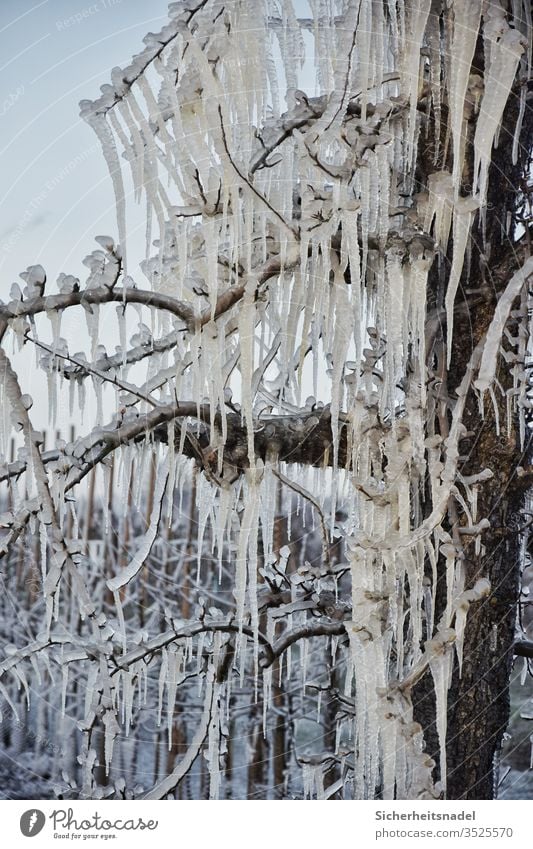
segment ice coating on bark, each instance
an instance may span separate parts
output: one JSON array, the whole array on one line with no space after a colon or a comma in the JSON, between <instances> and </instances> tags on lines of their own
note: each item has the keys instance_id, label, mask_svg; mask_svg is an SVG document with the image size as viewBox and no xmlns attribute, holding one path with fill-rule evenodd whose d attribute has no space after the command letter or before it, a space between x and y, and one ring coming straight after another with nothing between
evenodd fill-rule
<instances>
[{"instance_id":1,"label":"ice coating on bark","mask_svg":"<svg viewBox=\"0 0 533 849\"><path fill-rule=\"evenodd\" d=\"M516 271L509 281L498 301L487 335L477 378L475 384L480 391L486 391L491 385L496 375L497 362L505 326L507 322L513 303L519 295L533 274L533 258L529 257L521 268Z\"/></svg>"}]
</instances>

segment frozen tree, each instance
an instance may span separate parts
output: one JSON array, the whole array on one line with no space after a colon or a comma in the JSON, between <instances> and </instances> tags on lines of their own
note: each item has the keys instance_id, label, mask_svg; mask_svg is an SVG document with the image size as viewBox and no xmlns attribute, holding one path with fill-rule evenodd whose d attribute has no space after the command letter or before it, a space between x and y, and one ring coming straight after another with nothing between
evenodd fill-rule
<instances>
[{"instance_id":1,"label":"frozen tree","mask_svg":"<svg viewBox=\"0 0 533 849\"><path fill-rule=\"evenodd\" d=\"M529 0L186 0L170 5L168 23L125 68L116 68L98 100L81 102L82 115L100 139L116 198L118 242L100 236L84 283L62 273L50 293L43 268L31 265L0 310L4 454L13 428L21 433L19 456L1 467L11 498L2 520L4 561L15 569L21 539L30 532L39 540L34 613L1 664L0 693L16 712L42 676L60 676L58 714L75 715L81 737L78 767L59 764L80 795L165 797L182 792L232 795L228 776L237 757L246 765L249 788L263 784L270 794L326 798L491 798L495 793L497 756L508 718L508 684L514 654L533 656L533 645L517 629L520 572L527 543L527 491L530 484L531 331L530 182L532 22ZM93 422L84 436L45 450L12 355L13 342L36 347L49 383L51 417L62 391L82 406L86 393ZM106 491L113 466L122 488L125 521L133 500L142 501L145 519L121 544L128 557L91 557L79 520L84 482L91 477ZM155 725L162 720L173 756L136 786L127 745L147 711ZM146 206L146 257L139 272L127 264L129 196ZM74 354L60 332L82 309L87 322L91 351ZM116 352L106 351L99 321L117 310ZM303 732L304 699L311 698L318 732ZM175 519L176 500L190 515L189 527ZM186 709L188 726L180 731L172 718ZM150 467L154 473L147 497L143 485Z\"/></svg>"}]
</instances>

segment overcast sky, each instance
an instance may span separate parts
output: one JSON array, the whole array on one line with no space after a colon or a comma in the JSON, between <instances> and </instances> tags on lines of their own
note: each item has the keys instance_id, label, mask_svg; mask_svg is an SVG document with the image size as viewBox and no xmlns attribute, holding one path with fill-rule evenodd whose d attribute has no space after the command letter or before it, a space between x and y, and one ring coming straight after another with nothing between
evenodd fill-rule
<instances>
[{"instance_id":1,"label":"overcast sky","mask_svg":"<svg viewBox=\"0 0 533 849\"><path fill-rule=\"evenodd\" d=\"M93 236L101 234L116 236L115 208L111 182L99 145L91 128L79 118L79 100L98 97L100 84L109 82L111 67L127 65L133 54L143 49L142 38L147 32L160 30L167 18L167 0L98 0L90 4L73 0L0 0L0 298L7 302L11 285L28 265L42 263L53 282L61 271L85 278L86 272L81 259L97 247ZM47 427L46 382L34 366L35 358L28 353L16 362L25 390L34 396L33 418L38 427ZM72 315L70 327L61 329L68 336L80 335L79 351L86 337L85 323L81 315ZM143 244L145 239L134 239L134 227L143 228L143 211L129 216L130 242ZM68 403L63 399L60 419L68 421ZM109 326L108 338L115 344L116 327ZM109 321L117 322L110 312Z\"/></svg>"},{"instance_id":2,"label":"overcast sky","mask_svg":"<svg viewBox=\"0 0 533 849\"><path fill-rule=\"evenodd\" d=\"M113 195L107 170L93 131L79 117L79 100L98 96L100 84L108 81L113 65L125 65L134 53L142 49L142 38L149 30L158 31L166 20L167 0L97 0L93 4L72 0L3 0L0 4L0 210L0 297L6 298L10 285L27 265L41 262L53 280L60 271L80 274L82 257L96 247L92 237L100 233L116 235Z\"/></svg>"},{"instance_id":3,"label":"overcast sky","mask_svg":"<svg viewBox=\"0 0 533 849\"><path fill-rule=\"evenodd\" d=\"M110 82L111 67L124 66L143 48L143 35L160 30L167 20L167 0L95 0L92 4L75 0L0 0L0 298L7 302L12 282L22 283L18 276L28 266L41 262L48 275L47 291L55 291L55 281L60 271L85 279L89 271L81 264L84 257L99 246L94 242L95 235L117 236L114 196L108 170L93 130L79 116L79 100L99 97L101 84ZM34 398L33 421L38 428L49 429L47 385L43 372L36 368L35 352L26 345L22 355L15 355L15 364L24 390ZM142 277L135 264L144 257L145 205L135 206L131 199L128 205L128 271L143 285ZM84 310L71 310L62 320L61 334L68 339L71 353L89 349ZM101 340L112 354L119 341L115 309L101 310ZM64 386L59 395L59 426L65 434L71 421L67 391ZM50 324L44 315L37 324L44 340L50 340ZM310 73L308 90L312 92L313 78ZM85 431L88 423L76 422Z\"/></svg>"}]
</instances>

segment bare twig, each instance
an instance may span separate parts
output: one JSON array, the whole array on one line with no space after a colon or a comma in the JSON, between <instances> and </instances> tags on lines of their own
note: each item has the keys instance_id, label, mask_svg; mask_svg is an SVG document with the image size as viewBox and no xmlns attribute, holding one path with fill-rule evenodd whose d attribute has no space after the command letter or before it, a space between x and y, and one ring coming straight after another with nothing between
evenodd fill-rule
<instances>
[{"instance_id":1,"label":"bare twig","mask_svg":"<svg viewBox=\"0 0 533 849\"><path fill-rule=\"evenodd\" d=\"M156 400L141 392L132 385L116 377L112 377L95 367L70 355L59 352L52 347L26 334L26 340L56 357L66 361L71 362L83 370L105 382L109 383L125 391L134 395L140 400L144 401L154 408L160 406Z\"/></svg>"},{"instance_id":2,"label":"bare twig","mask_svg":"<svg viewBox=\"0 0 533 849\"><path fill-rule=\"evenodd\" d=\"M292 481L276 469L272 469L273 474L285 485L300 495L310 503L314 507L318 514L321 528L322 540L322 550L324 561L329 571L331 568L331 561L329 547L328 533L324 514L319 503L310 492L296 482Z\"/></svg>"},{"instance_id":3,"label":"bare twig","mask_svg":"<svg viewBox=\"0 0 533 849\"><path fill-rule=\"evenodd\" d=\"M223 145L230 164L241 181L258 199L267 209L272 216L286 229L295 240L299 242L300 236L298 230L293 227L283 216L279 211L275 209L265 196L259 191L242 171L236 163L229 149L223 118L221 105L219 103L218 107Z\"/></svg>"}]
</instances>

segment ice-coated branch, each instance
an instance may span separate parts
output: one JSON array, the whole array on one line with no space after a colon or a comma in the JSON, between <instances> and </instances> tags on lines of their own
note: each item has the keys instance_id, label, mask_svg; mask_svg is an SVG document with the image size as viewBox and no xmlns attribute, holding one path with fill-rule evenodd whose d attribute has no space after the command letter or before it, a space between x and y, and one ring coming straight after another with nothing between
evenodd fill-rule
<instances>
[{"instance_id":1,"label":"ice-coated branch","mask_svg":"<svg viewBox=\"0 0 533 849\"><path fill-rule=\"evenodd\" d=\"M263 265L252 271L251 276L255 279L257 290L270 279L279 275L282 270L289 271L295 267L299 260L299 250L294 253L294 256L286 256L283 262L281 257L277 255L270 257ZM234 284L220 294L217 299L214 311L214 319L218 318L226 312L243 298L246 287L246 281L242 281ZM209 308L205 308L201 314L200 319L200 325L202 326L212 319L213 311Z\"/></svg>"},{"instance_id":2,"label":"ice-coated branch","mask_svg":"<svg viewBox=\"0 0 533 849\"><path fill-rule=\"evenodd\" d=\"M147 800L158 800L162 799L174 790L189 771L199 754L208 733L215 695L215 670L212 664L206 672L206 681L204 699L204 707L201 718L187 751L174 770L167 776L153 787L143 798Z\"/></svg>"},{"instance_id":3,"label":"ice-coated branch","mask_svg":"<svg viewBox=\"0 0 533 849\"><path fill-rule=\"evenodd\" d=\"M12 419L23 432L26 452L32 467L39 506L38 517L46 532L50 554L50 561L46 574L43 567L43 588L47 603L47 612L46 627L50 627L53 610L54 596L58 591L64 567L73 581L80 607L90 619L96 640L106 622L105 616L100 617L97 621L95 604L78 569L61 528L51 493L46 469L41 457L39 435L33 428L28 411L32 403L28 396L23 395L15 372L3 348L0 345L0 372L4 381L5 391L11 407ZM28 519L30 514L23 507Z\"/></svg>"},{"instance_id":4,"label":"ice-coated branch","mask_svg":"<svg viewBox=\"0 0 533 849\"><path fill-rule=\"evenodd\" d=\"M138 304L157 309L166 310L182 320L190 327L194 329L194 311L190 305L169 296L154 291L137 289L133 287L121 288L103 286L64 293L36 297L6 304L0 304L0 319L7 321L26 316L32 316L44 312L52 312L62 310L74 306L85 305L90 306L114 302L122 304Z\"/></svg>"},{"instance_id":5,"label":"ice-coated branch","mask_svg":"<svg viewBox=\"0 0 533 849\"><path fill-rule=\"evenodd\" d=\"M8 657L0 664L0 678L7 672L18 665L22 660L27 659L45 650L53 645L60 645L68 640L66 638L60 639L56 638L51 634L49 639L45 640L36 640L22 648L9 653Z\"/></svg>"},{"instance_id":6,"label":"ice-coated branch","mask_svg":"<svg viewBox=\"0 0 533 849\"><path fill-rule=\"evenodd\" d=\"M151 64L159 58L163 52L183 30L184 25L188 27L193 21L195 15L207 5L208 0L199 0L195 6L181 6L171 18L168 24L157 34L151 34L145 38L146 48L134 57L133 61L121 71L121 85L110 91L108 85L100 98L94 102L88 101L81 101L81 115L89 121L92 114L104 115L122 101L132 87L144 74ZM172 8L168 11L173 12Z\"/></svg>"},{"instance_id":7,"label":"ice-coated branch","mask_svg":"<svg viewBox=\"0 0 533 849\"><path fill-rule=\"evenodd\" d=\"M295 107L280 116L275 122L271 122L256 133L259 144L257 151L252 157L248 171L251 176L261 168L270 167L269 158L287 139L293 135L295 130L299 130L310 125L322 116L328 104L328 96L309 97L299 90L295 95L297 101ZM349 104L344 104L346 117L352 117L360 112L359 100L363 92L360 91L350 96ZM387 83L398 80L400 76L396 73L384 74L381 83L376 83L376 88ZM373 112L374 107L370 105Z\"/></svg>"},{"instance_id":8,"label":"ice-coated branch","mask_svg":"<svg viewBox=\"0 0 533 849\"><path fill-rule=\"evenodd\" d=\"M26 334L25 339L41 349L46 351L59 359L64 360L73 364L83 371L98 378L104 382L109 383L122 390L136 396L139 400L144 401L153 407L159 406L157 402L148 395L142 393L134 386L126 382L115 376L108 375L105 371L101 371L96 367L77 358L71 355L60 353L52 347L31 336Z\"/></svg>"},{"instance_id":9,"label":"ice-coated branch","mask_svg":"<svg viewBox=\"0 0 533 849\"><path fill-rule=\"evenodd\" d=\"M44 464L55 462L63 458L68 467L72 468L79 463L88 463L91 468L111 451L141 436L145 437L155 429L168 422L181 417L194 417L209 423L209 407L190 402L159 406L152 410L119 424L115 421L103 427L96 427L90 433L67 444L64 450L54 449L41 453L41 459ZM27 470L27 462L18 460L0 467L0 481L19 476ZM166 436L163 437L163 429L157 432L160 441L166 441ZM67 490L80 481L67 483ZM102 457L98 455L102 448L107 449ZM78 446L83 447L81 452L76 450ZM95 449L97 453L93 456Z\"/></svg>"},{"instance_id":10,"label":"ice-coated branch","mask_svg":"<svg viewBox=\"0 0 533 849\"><path fill-rule=\"evenodd\" d=\"M144 659L150 659L168 645L204 633L226 633L238 635L242 633L251 639L255 638L253 628L245 624L241 627L231 619L207 619L187 624L176 621L173 629L139 646L116 660L117 669L126 669ZM346 622L321 618L315 618L285 633L272 644L260 630L257 635L261 649L260 667L266 669L291 646L300 640L320 636L338 636L345 633Z\"/></svg>"},{"instance_id":11,"label":"ice-coated branch","mask_svg":"<svg viewBox=\"0 0 533 849\"><path fill-rule=\"evenodd\" d=\"M209 406L189 401L174 404L162 404L122 423L112 422L103 427L96 427L87 435L67 444L64 450L54 449L42 453L41 458L44 465L62 460L74 474L68 477L66 491L81 481L90 469L103 460L109 453L123 445L146 438L152 433L155 440L166 443L168 439L168 422L181 419L193 419L207 425L212 421ZM266 415L254 420L254 440L256 456L264 461L275 456L280 463L320 466L331 466L333 462L332 449L333 442L330 411L326 408L315 411L302 410L298 413L278 416ZM246 429L238 413L227 413L228 438L224 448L224 464L238 477L248 465ZM209 432L191 426L191 433L200 449L200 453L185 440L183 455L195 460L204 468L209 464L216 470L216 450L209 445ZM0 467L0 481L18 477L28 469L25 460L18 460ZM338 462L341 467L348 461L347 444L347 424L341 415L338 440ZM220 413L215 413L215 427L221 427ZM179 447L180 437L176 434L176 447ZM84 448L80 453L78 446Z\"/></svg>"},{"instance_id":12,"label":"ice-coated branch","mask_svg":"<svg viewBox=\"0 0 533 849\"><path fill-rule=\"evenodd\" d=\"M322 620L320 621L312 621L287 632L275 642L272 648L271 655L263 655L260 659L260 667L267 668L293 644L303 639L307 639L318 636L339 636L346 632L346 621L332 621Z\"/></svg>"},{"instance_id":13,"label":"ice-coated branch","mask_svg":"<svg viewBox=\"0 0 533 849\"><path fill-rule=\"evenodd\" d=\"M278 120L275 125L266 127L255 134L261 145L251 160L249 171L250 176L260 169L268 166L268 160L271 154L293 134L294 130L301 129L317 118L321 116L327 103L327 97L310 98L301 97L293 110L283 114Z\"/></svg>"},{"instance_id":14,"label":"ice-coated branch","mask_svg":"<svg viewBox=\"0 0 533 849\"><path fill-rule=\"evenodd\" d=\"M487 391L495 377L498 354L502 340L504 329L509 317L513 303L520 293L523 287L533 274L533 257L528 257L521 268L514 273L498 301L490 326L488 330L479 368L479 373L474 385L479 391Z\"/></svg>"},{"instance_id":15,"label":"ice-coated branch","mask_svg":"<svg viewBox=\"0 0 533 849\"><path fill-rule=\"evenodd\" d=\"M286 415L264 415L254 418L253 423L254 434L253 439L255 457L264 461L269 459L284 463L326 467L333 465L333 440L331 416L329 408L315 411L304 410ZM207 442L207 432L198 438L204 451L205 461L211 463L214 470L217 466L218 451L223 450L223 465L230 479L240 476L249 465L247 429L238 413L228 413L226 417L227 437L223 448L211 447ZM338 464L342 467L349 463L348 443L347 439L348 423L341 414L339 421L338 440ZM156 434L165 442L166 432L159 430ZM215 426L219 426L218 413L215 417Z\"/></svg>"},{"instance_id":16,"label":"ice-coated branch","mask_svg":"<svg viewBox=\"0 0 533 849\"><path fill-rule=\"evenodd\" d=\"M162 293L130 287L125 289L105 286L89 288L82 290L35 297L26 300L12 301L7 304L0 303L0 322L5 322L22 317L33 316L43 312L56 312L74 306L88 306L108 303L135 304L169 312L184 321L186 326L182 331L194 332L198 325L202 327L210 321L214 315L215 319L221 316L242 299L246 285L246 280L232 285L218 295L214 310L206 308L196 317L194 309L190 304ZM299 250L283 258L277 255L270 257L260 266L252 270L251 275L255 281L258 289L282 271L291 271L299 262ZM153 342L151 346L137 346L130 351L126 362L135 362L154 353L160 353L173 347L180 331L175 331L161 340ZM99 359L93 366L101 371L124 364L124 358L121 353L112 357ZM90 367L86 364L78 364L84 367L87 372Z\"/></svg>"},{"instance_id":17,"label":"ice-coated branch","mask_svg":"<svg viewBox=\"0 0 533 849\"><path fill-rule=\"evenodd\" d=\"M78 379L86 377L92 373L105 372L120 368L126 365L131 365L153 356L174 349L180 336L186 329L185 327L182 331L173 331L158 339L152 339L148 343L136 345L124 352L120 352L110 356L104 355L100 357L92 363L77 362L77 366L73 373L65 369L62 374L68 379L72 376ZM57 351L52 352L57 356ZM139 392L137 387L135 392Z\"/></svg>"},{"instance_id":18,"label":"ice-coated branch","mask_svg":"<svg viewBox=\"0 0 533 849\"><path fill-rule=\"evenodd\" d=\"M8 522L3 527L9 528L7 534L1 539L0 546L0 559L6 556L25 528L31 516L37 514L39 509L39 505L36 499L30 504L27 502L15 513L10 517Z\"/></svg>"},{"instance_id":19,"label":"ice-coated branch","mask_svg":"<svg viewBox=\"0 0 533 849\"><path fill-rule=\"evenodd\" d=\"M167 646L178 641L185 640L203 633L220 633L237 634L242 633L251 638L255 637L254 632L247 624L241 627L231 619L206 619L188 623L174 622L172 630L160 635L117 659L117 669L127 669L133 664L146 658L150 658ZM266 657L271 657L272 650L269 641L260 631L257 638L264 648Z\"/></svg>"}]
</instances>

